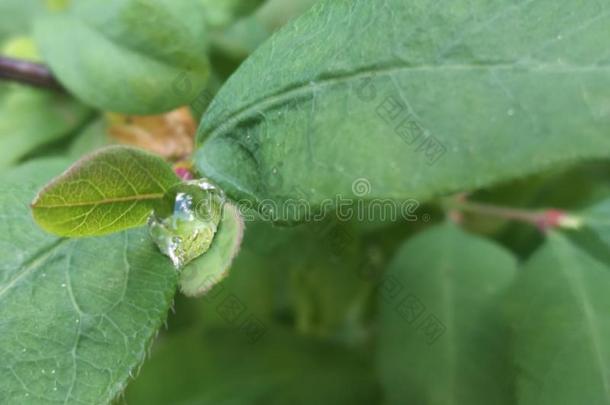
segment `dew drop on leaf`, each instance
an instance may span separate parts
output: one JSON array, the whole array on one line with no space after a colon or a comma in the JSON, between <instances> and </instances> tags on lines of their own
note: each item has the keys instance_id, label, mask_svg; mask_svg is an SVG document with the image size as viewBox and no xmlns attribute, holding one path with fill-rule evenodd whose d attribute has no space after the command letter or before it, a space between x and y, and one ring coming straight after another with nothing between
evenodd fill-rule
<instances>
[{"instance_id":1,"label":"dew drop on leaf","mask_svg":"<svg viewBox=\"0 0 610 405\"><path fill-rule=\"evenodd\" d=\"M215 234L220 220L225 199L224 193L215 185L206 178L184 182L169 189L162 200L155 208L148 221L150 235L162 253L168 256L172 261L175 267L179 269L208 250Z\"/></svg>"}]
</instances>

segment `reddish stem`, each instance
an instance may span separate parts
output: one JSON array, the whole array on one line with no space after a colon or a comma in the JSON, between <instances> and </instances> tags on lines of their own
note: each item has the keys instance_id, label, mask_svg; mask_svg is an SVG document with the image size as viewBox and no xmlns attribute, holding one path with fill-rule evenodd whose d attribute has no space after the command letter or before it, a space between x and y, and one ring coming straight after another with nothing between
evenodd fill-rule
<instances>
[{"instance_id":1,"label":"reddish stem","mask_svg":"<svg viewBox=\"0 0 610 405\"><path fill-rule=\"evenodd\" d=\"M45 65L37 63L0 56L0 80L6 80L18 82L22 84L64 92L64 89L51 72Z\"/></svg>"},{"instance_id":2,"label":"reddish stem","mask_svg":"<svg viewBox=\"0 0 610 405\"><path fill-rule=\"evenodd\" d=\"M540 231L544 232L562 226L562 222L568 217L567 213L563 211L555 209L551 209L535 211L526 210L490 205L457 199L449 204L450 208L459 210L463 212L470 212L483 215L517 221L527 223L536 226Z\"/></svg>"}]
</instances>

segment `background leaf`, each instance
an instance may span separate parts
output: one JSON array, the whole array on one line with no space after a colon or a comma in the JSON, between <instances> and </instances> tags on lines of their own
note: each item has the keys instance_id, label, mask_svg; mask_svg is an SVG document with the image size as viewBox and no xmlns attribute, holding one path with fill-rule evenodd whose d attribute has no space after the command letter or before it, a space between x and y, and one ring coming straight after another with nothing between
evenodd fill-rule
<instances>
[{"instance_id":1,"label":"background leaf","mask_svg":"<svg viewBox=\"0 0 610 405\"><path fill-rule=\"evenodd\" d=\"M351 196L353 181L362 178L369 179L371 192L363 198L428 199L442 193L472 189L589 158L610 156L608 95L610 84L603 40L610 32L610 6L589 0L577 4L551 1L521 2L497 1L472 7L471 2L442 0L431 5L390 0L382 7L370 1L322 1L271 38L254 53L227 82L203 118L198 137L202 147L196 160L200 170L220 184L234 199L246 198L258 202L268 198L278 203L296 196L295 187L313 191L309 200L314 206L338 194ZM282 182L268 180L281 177Z\"/></svg>"},{"instance_id":2,"label":"background leaf","mask_svg":"<svg viewBox=\"0 0 610 405\"><path fill-rule=\"evenodd\" d=\"M107 234L120 230L145 224L156 202L162 199L165 192L173 185L180 181L168 164L158 157L136 149L117 146L110 146L84 157L69 169L46 186L38 195L32 204L32 212L37 223L47 231L63 236L87 236Z\"/></svg>"},{"instance_id":3,"label":"background leaf","mask_svg":"<svg viewBox=\"0 0 610 405\"><path fill-rule=\"evenodd\" d=\"M203 10L197 1L179 0L115 0L109 1L94 0L85 2L72 2L69 8L61 12L54 13L38 20L35 27L36 38L44 58L63 85L84 102L104 110L137 114L149 114L163 112L188 103L204 88L209 75L209 66L206 56L206 36Z\"/></svg>"},{"instance_id":4,"label":"background leaf","mask_svg":"<svg viewBox=\"0 0 610 405\"><path fill-rule=\"evenodd\" d=\"M176 286L176 274L170 262L160 254L148 239L145 230L134 230L106 237L75 240L59 239L41 231L31 219L28 204L38 188L50 177L66 166L66 161L53 160L33 162L14 170L0 179L4 192L0 196L1 217L0 253L3 260L0 266L0 320L0 403L31 404L58 402L67 403L107 403L119 394L145 356L147 348L166 315Z\"/></svg>"},{"instance_id":5,"label":"background leaf","mask_svg":"<svg viewBox=\"0 0 610 405\"><path fill-rule=\"evenodd\" d=\"M3 0L0 4L0 41L7 37L15 35L25 35L30 33L32 21L35 15L41 11L42 11L41 1L37 0Z\"/></svg>"},{"instance_id":6,"label":"background leaf","mask_svg":"<svg viewBox=\"0 0 610 405\"><path fill-rule=\"evenodd\" d=\"M216 284L226 277L230 267L240 248L244 232L244 222L240 214L238 207L230 203L225 203L223 209L223 214L218 229L210 246L209 250L182 269L179 281L180 285L181 291L188 296L201 296L208 292Z\"/></svg>"},{"instance_id":7,"label":"background leaf","mask_svg":"<svg viewBox=\"0 0 610 405\"><path fill-rule=\"evenodd\" d=\"M86 122L91 113L90 109L67 96L48 91L29 88L13 84L0 84L0 170L5 169L19 162L20 159L35 149L66 137Z\"/></svg>"},{"instance_id":8,"label":"background leaf","mask_svg":"<svg viewBox=\"0 0 610 405\"><path fill-rule=\"evenodd\" d=\"M517 384L518 404L533 404L540 405L561 403L570 404L610 404L610 317L610 300L607 293L610 288L610 269L607 263L600 262L559 234L550 234L546 243L526 264L510 297L510 311L514 333L514 359L518 369Z\"/></svg>"},{"instance_id":9,"label":"background leaf","mask_svg":"<svg viewBox=\"0 0 610 405\"><path fill-rule=\"evenodd\" d=\"M585 211L583 214L586 226L592 229L602 240L607 246L610 251L610 198L602 201Z\"/></svg>"},{"instance_id":10,"label":"background leaf","mask_svg":"<svg viewBox=\"0 0 610 405\"><path fill-rule=\"evenodd\" d=\"M209 24L213 26L221 26L229 24L238 17L251 13L265 1L263 0L198 0L204 5L206 13L206 19Z\"/></svg>"},{"instance_id":11,"label":"background leaf","mask_svg":"<svg viewBox=\"0 0 610 405\"><path fill-rule=\"evenodd\" d=\"M454 226L448 224L431 228L408 242L400 249L383 279L381 289L381 326L378 356L380 375L387 403L392 404L416 403L420 404L512 404L512 377L506 352L508 347L508 332L498 310L499 299L512 282L515 274L516 262L512 255L488 241L465 233Z\"/></svg>"},{"instance_id":12,"label":"background leaf","mask_svg":"<svg viewBox=\"0 0 610 405\"><path fill-rule=\"evenodd\" d=\"M272 404L285 404L294 403L346 405L376 403L379 397L376 383L366 360L358 353L352 352L334 344L298 336L280 329L269 330L259 341L249 342L247 336L235 329L215 329L204 334L193 332L184 333L160 342L150 361L145 365L139 378L129 388L125 399L131 404L173 404L230 405L259 403ZM158 384L163 380L168 384Z\"/></svg>"},{"instance_id":13,"label":"background leaf","mask_svg":"<svg viewBox=\"0 0 610 405\"><path fill-rule=\"evenodd\" d=\"M8 82L4 83L0 82L0 171L12 166L43 148L51 149L51 145L71 135L82 127L92 114L91 110L67 95L54 91L39 89ZM0 54L10 58L20 59L37 63L41 62L35 43L29 36L21 35L12 37L3 43ZM10 9L17 6L10 1L3 6ZM28 6L31 2L26 1L20 6L29 11ZM23 25L21 33L28 33L28 28Z\"/></svg>"},{"instance_id":14,"label":"background leaf","mask_svg":"<svg viewBox=\"0 0 610 405\"><path fill-rule=\"evenodd\" d=\"M251 53L278 29L292 19L303 13L314 4L317 0L268 0L252 14L245 16L222 28L212 33L212 43L211 56L214 69L224 77L228 78L247 56Z\"/></svg>"},{"instance_id":15,"label":"background leaf","mask_svg":"<svg viewBox=\"0 0 610 405\"><path fill-rule=\"evenodd\" d=\"M227 277L218 284L202 300L193 300L178 296L175 315L170 319L170 330L181 330L188 325L200 324L206 329L230 326L227 320L217 309L229 296L237 298L245 310L243 316L252 316L266 324L293 328L302 334L325 338L353 346L372 348L376 330L374 311L376 298L375 289L379 284L383 271L397 244L411 230L403 223L381 229L377 232L362 233L354 224L337 221L326 221L289 228L277 227L263 221L247 222L243 243Z\"/></svg>"}]
</instances>

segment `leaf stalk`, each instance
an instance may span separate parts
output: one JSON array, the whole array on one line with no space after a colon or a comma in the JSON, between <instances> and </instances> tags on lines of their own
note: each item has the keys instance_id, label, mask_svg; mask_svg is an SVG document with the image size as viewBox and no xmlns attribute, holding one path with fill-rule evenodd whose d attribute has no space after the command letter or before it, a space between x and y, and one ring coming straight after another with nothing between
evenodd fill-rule
<instances>
[{"instance_id":1,"label":"leaf stalk","mask_svg":"<svg viewBox=\"0 0 610 405\"><path fill-rule=\"evenodd\" d=\"M0 80L13 81L18 83L40 88L48 89L60 92L66 91L46 65L28 61L0 56Z\"/></svg>"},{"instance_id":2,"label":"leaf stalk","mask_svg":"<svg viewBox=\"0 0 610 405\"><path fill-rule=\"evenodd\" d=\"M551 229L560 228L578 229L582 224L582 220L561 210L555 209L531 210L500 206L470 201L468 201L461 195L457 197L449 200L445 204L450 211L462 213L471 213L486 216L493 217L525 223L535 226L542 232L546 232Z\"/></svg>"}]
</instances>

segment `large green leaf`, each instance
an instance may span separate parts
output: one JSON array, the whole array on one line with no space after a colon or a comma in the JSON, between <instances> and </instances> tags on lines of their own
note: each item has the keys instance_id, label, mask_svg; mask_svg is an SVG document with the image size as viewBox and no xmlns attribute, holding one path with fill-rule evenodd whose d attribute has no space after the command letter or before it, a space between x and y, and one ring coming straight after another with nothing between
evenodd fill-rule
<instances>
[{"instance_id":1,"label":"large green leaf","mask_svg":"<svg viewBox=\"0 0 610 405\"><path fill-rule=\"evenodd\" d=\"M610 404L610 299L608 293L610 289L610 269L607 263L600 262L559 234L551 234L546 243L525 265L511 297L511 314L514 331L514 360L518 368L517 389L519 404Z\"/></svg>"},{"instance_id":2,"label":"large green leaf","mask_svg":"<svg viewBox=\"0 0 610 405\"><path fill-rule=\"evenodd\" d=\"M175 404L224 405L264 404L274 405L301 404L346 405L378 403L378 389L369 364L359 355L334 344L301 337L279 329L271 329L256 342L250 342L245 332L238 329L212 329L205 334L189 332L161 341L139 376L129 388L126 395L127 403L135 405Z\"/></svg>"},{"instance_id":3,"label":"large green leaf","mask_svg":"<svg viewBox=\"0 0 610 405\"><path fill-rule=\"evenodd\" d=\"M46 186L38 195L32 204L33 215L37 223L46 230L57 235L73 237L99 235L110 233L144 224L157 203L162 200L165 193L170 187L180 182L169 165L160 158L149 153L132 148L119 146L109 146L84 157Z\"/></svg>"},{"instance_id":4,"label":"large green leaf","mask_svg":"<svg viewBox=\"0 0 610 405\"><path fill-rule=\"evenodd\" d=\"M23 87L24 86L2 84L0 88L0 169L5 169L18 162L22 157L36 148L60 139L66 136L83 124L90 114L90 110L69 97L51 92Z\"/></svg>"},{"instance_id":5,"label":"large green leaf","mask_svg":"<svg viewBox=\"0 0 610 405\"><path fill-rule=\"evenodd\" d=\"M66 166L65 161L37 161L16 169L0 179L3 191L0 197L1 216L0 253L0 360L0 404L76 403L106 403L119 394L146 354L146 350L166 315L176 287L176 274L170 262L160 254L148 239L145 230L134 230L106 237L74 240L58 239L39 230L30 217L28 204L39 187L50 177Z\"/></svg>"},{"instance_id":6,"label":"large green leaf","mask_svg":"<svg viewBox=\"0 0 610 405\"><path fill-rule=\"evenodd\" d=\"M589 0L576 2L545 0L516 2L507 0L484 1L444 0L434 2L389 0L381 4L367 0L324 0L263 44L226 83L202 120L197 140L203 145L197 156L198 167L222 186L231 196L260 202L268 198L278 203L298 196L294 189L311 190L310 202L316 205L339 194L352 196L352 182L364 177L372 186L366 198L427 199L442 193L474 188L588 158L610 156L610 112L608 101L610 74L604 39L610 35L610 4Z\"/></svg>"},{"instance_id":7,"label":"large green leaf","mask_svg":"<svg viewBox=\"0 0 610 405\"><path fill-rule=\"evenodd\" d=\"M44 57L62 84L82 100L101 109L120 112L146 114L166 111L189 102L204 88L209 74L209 68L206 56L206 36L202 6L195 1L183 0L91 0L71 2L71 6L65 10L40 19L35 26L36 37Z\"/></svg>"},{"instance_id":8,"label":"large green leaf","mask_svg":"<svg viewBox=\"0 0 610 405\"><path fill-rule=\"evenodd\" d=\"M500 296L512 282L515 274L516 260L506 251L488 241L465 233L452 225L442 225L433 228L409 241L399 251L381 284L381 326L378 359L384 392L389 404L512 404L511 372L506 354L508 338L507 329L497 311Z\"/></svg>"}]
</instances>

